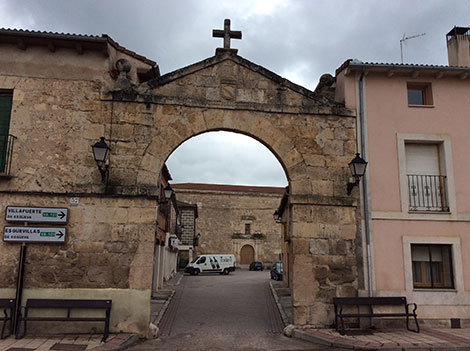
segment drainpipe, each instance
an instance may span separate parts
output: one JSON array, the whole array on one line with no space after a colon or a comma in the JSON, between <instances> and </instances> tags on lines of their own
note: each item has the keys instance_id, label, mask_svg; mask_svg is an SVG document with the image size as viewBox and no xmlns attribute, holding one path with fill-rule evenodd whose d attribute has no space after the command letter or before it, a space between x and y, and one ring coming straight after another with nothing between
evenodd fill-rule
<instances>
[{"instance_id":1,"label":"drainpipe","mask_svg":"<svg viewBox=\"0 0 470 351\"><path fill-rule=\"evenodd\" d=\"M366 174L363 178L363 186L362 190L363 192L362 196L363 200L364 216L364 225L366 244L366 248L367 252L366 255L368 278L368 295L372 298L373 287L372 280L371 257L370 238L369 215L368 190L368 178ZM364 159L367 159L365 141L365 132L364 111L365 107L364 98L364 83L365 69L364 66L361 75L359 79L359 113L360 119L361 153Z\"/></svg>"}]
</instances>

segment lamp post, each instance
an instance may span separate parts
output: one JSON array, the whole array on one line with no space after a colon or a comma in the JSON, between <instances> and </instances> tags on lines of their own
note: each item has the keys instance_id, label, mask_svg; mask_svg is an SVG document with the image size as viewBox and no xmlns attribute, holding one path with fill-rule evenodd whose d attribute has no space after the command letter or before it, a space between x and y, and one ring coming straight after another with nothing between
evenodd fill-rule
<instances>
[{"instance_id":1,"label":"lamp post","mask_svg":"<svg viewBox=\"0 0 470 351\"><path fill-rule=\"evenodd\" d=\"M104 137L100 137L100 140L93 145L92 146L93 155L96 162L101 175L102 181L105 184L107 176L109 167L109 151L110 149L106 142Z\"/></svg>"},{"instance_id":2,"label":"lamp post","mask_svg":"<svg viewBox=\"0 0 470 351\"><path fill-rule=\"evenodd\" d=\"M364 176L366 169L368 163L363 159L361 158L359 152L358 154L357 152L355 157L348 165L350 169L352 175L355 179L355 183L348 182L347 185L347 194L350 195L352 191L353 188L359 184L361 178Z\"/></svg>"}]
</instances>

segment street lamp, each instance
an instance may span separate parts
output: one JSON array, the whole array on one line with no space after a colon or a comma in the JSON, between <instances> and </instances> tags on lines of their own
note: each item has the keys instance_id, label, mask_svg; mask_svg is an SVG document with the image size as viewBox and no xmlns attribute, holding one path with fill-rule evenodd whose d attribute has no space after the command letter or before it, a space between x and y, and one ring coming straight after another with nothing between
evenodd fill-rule
<instances>
[{"instance_id":1,"label":"street lamp","mask_svg":"<svg viewBox=\"0 0 470 351\"><path fill-rule=\"evenodd\" d=\"M355 179L355 183L348 182L347 185L347 194L350 195L352 191L353 188L359 184L360 179L364 176L366 169L368 163L363 159L361 158L359 152L358 154L357 152L355 157L348 165L350 169L352 175Z\"/></svg>"},{"instance_id":2,"label":"street lamp","mask_svg":"<svg viewBox=\"0 0 470 351\"><path fill-rule=\"evenodd\" d=\"M170 185L168 184L164 189L164 198L167 200L169 200L172 196L174 192Z\"/></svg>"},{"instance_id":3,"label":"street lamp","mask_svg":"<svg viewBox=\"0 0 470 351\"><path fill-rule=\"evenodd\" d=\"M102 182L105 183L106 181L106 177L108 173L109 163L109 151L110 149L106 142L104 137L100 137L100 140L93 145L92 144L93 155L96 162L102 178Z\"/></svg>"},{"instance_id":4,"label":"street lamp","mask_svg":"<svg viewBox=\"0 0 470 351\"><path fill-rule=\"evenodd\" d=\"M279 214L278 210L276 210L273 215L273 217L276 223L280 223L281 217Z\"/></svg>"}]
</instances>

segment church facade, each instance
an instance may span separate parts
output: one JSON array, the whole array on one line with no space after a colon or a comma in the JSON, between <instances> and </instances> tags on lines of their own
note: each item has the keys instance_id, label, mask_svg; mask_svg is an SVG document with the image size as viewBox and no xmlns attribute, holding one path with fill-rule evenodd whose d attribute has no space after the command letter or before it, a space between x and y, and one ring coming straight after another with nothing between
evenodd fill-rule
<instances>
[{"instance_id":1,"label":"church facade","mask_svg":"<svg viewBox=\"0 0 470 351\"><path fill-rule=\"evenodd\" d=\"M259 261L268 266L274 262L279 261L281 257L281 226L273 220L273 214L286 190L282 187L265 187L207 184L182 183L172 185L178 199L188 203L192 203L197 206L198 212L196 231L199 235L198 246L194 248L197 254L209 254L213 253L234 254L237 265L248 265L254 261Z\"/></svg>"}]
</instances>

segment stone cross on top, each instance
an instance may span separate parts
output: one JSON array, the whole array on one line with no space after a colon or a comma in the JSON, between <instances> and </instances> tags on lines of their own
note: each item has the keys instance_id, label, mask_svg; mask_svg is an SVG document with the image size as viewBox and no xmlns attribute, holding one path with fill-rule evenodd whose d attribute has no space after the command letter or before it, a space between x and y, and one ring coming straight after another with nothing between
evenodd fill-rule
<instances>
[{"instance_id":1,"label":"stone cross on top","mask_svg":"<svg viewBox=\"0 0 470 351\"><path fill-rule=\"evenodd\" d=\"M238 51L237 49L230 48L230 40L233 39L242 39L242 35L241 31L234 31L230 30L230 19L225 19L224 22L224 30L218 30L214 29L212 35L213 37L217 37L224 38L224 47L222 48L217 48L216 50L216 54L220 52L227 51L228 51L232 52L236 54Z\"/></svg>"}]
</instances>

